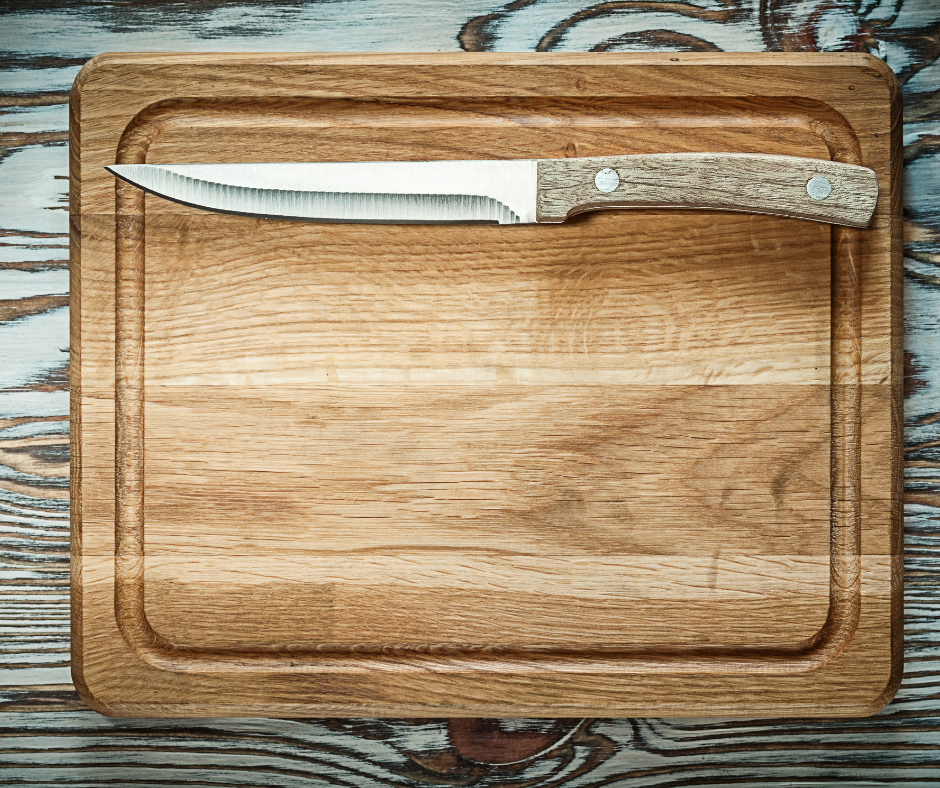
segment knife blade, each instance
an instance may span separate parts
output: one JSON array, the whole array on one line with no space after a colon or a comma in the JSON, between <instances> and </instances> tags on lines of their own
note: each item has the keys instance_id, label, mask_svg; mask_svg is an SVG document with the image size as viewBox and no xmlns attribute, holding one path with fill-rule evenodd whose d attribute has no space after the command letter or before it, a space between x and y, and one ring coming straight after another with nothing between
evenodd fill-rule
<instances>
[{"instance_id":1,"label":"knife blade","mask_svg":"<svg viewBox=\"0 0 940 788\"><path fill-rule=\"evenodd\" d=\"M544 160L494 160L193 164L119 164L106 167L112 174L154 195L209 211L268 218L345 223L484 223L507 224L557 223L584 211L614 208L673 208L726 210L779 215L857 227L869 226L878 200L878 175L866 167L825 160L766 154L718 153L674 153Z\"/></svg>"}]
</instances>

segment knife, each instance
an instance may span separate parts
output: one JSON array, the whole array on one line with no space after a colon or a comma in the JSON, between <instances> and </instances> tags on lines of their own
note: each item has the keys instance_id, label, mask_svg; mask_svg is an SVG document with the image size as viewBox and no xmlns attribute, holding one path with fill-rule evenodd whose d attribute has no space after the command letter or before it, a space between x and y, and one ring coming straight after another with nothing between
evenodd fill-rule
<instances>
[{"instance_id":1,"label":"knife","mask_svg":"<svg viewBox=\"0 0 940 788\"><path fill-rule=\"evenodd\" d=\"M348 223L490 223L507 224L558 223L584 211L613 208L665 208L714 209L777 215L857 227L869 226L878 198L877 174L869 168L826 160L764 154L730 153L670 153L565 159L203 164L118 164L105 168L116 176L154 195L208 211L269 218Z\"/></svg>"}]
</instances>

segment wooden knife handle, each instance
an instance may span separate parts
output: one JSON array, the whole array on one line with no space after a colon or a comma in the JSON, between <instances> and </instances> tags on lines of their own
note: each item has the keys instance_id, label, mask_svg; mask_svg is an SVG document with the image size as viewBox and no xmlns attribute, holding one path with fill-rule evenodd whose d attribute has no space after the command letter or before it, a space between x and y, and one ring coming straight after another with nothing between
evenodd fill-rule
<instances>
[{"instance_id":1,"label":"wooden knife handle","mask_svg":"<svg viewBox=\"0 0 940 788\"><path fill-rule=\"evenodd\" d=\"M595 209L664 207L679 208L702 208L781 215L855 227L866 227L870 224L878 198L877 174L868 168L826 160L774 155L735 153L669 153L538 161L537 222L560 222L577 213Z\"/></svg>"}]
</instances>

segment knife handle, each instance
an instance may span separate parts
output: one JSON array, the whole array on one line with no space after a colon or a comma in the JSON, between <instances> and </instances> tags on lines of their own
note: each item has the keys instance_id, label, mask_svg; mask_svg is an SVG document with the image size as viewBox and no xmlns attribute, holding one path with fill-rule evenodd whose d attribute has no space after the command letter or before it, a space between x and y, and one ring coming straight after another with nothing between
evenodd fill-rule
<instances>
[{"instance_id":1,"label":"knife handle","mask_svg":"<svg viewBox=\"0 0 940 788\"><path fill-rule=\"evenodd\" d=\"M778 215L857 227L869 227L876 206L879 188L876 173L868 168L826 160L776 155L737 153L667 153L538 161L536 218L538 222L561 222L575 214L591 210L613 208L703 208Z\"/></svg>"}]
</instances>

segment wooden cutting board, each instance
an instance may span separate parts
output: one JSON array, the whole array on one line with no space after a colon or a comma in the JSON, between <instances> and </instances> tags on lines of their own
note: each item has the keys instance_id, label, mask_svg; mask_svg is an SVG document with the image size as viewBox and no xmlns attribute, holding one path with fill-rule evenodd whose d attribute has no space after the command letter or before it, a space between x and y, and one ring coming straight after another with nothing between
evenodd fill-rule
<instances>
[{"instance_id":1,"label":"wooden cutting board","mask_svg":"<svg viewBox=\"0 0 940 788\"><path fill-rule=\"evenodd\" d=\"M901 677L901 284L899 98L895 77L877 58L853 54L261 55L112 54L98 57L79 74L72 96L72 675L85 702L106 714L153 716L517 716L866 715L890 701ZM548 226L402 226L309 224L212 214L143 194L102 169L116 163L555 158L683 151L767 152L859 163L878 172L881 194L872 228L856 230L800 220L705 210L598 211Z\"/></svg>"}]
</instances>

